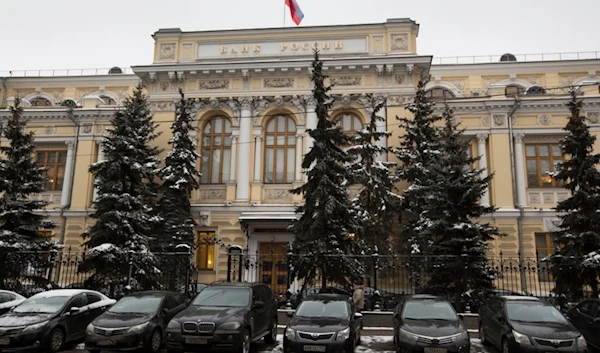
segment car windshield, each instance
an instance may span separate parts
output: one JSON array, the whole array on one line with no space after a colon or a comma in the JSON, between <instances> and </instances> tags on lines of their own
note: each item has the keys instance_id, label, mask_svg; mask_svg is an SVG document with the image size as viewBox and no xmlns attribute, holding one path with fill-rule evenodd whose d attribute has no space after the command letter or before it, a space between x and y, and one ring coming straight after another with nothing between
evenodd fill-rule
<instances>
[{"instance_id":1,"label":"car windshield","mask_svg":"<svg viewBox=\"0 0 600 353\"><path fill-rule=\"evenodd\" d=\"M457 315L451 305L447 302L435 300L410 300L404 306L402 316L405 319L422 319L445 320L457 320Z\"/></svg>"},{"instance_id":2,"label":"car windshield","mask_svg":"<svg viewBox=\"0 0 600 353\"><path fill-rule=\"evenodd\" d=\"M348 304L344 301L326 301L308 300L302 302L299 306L296 311L296 316L314 318L320 317L335 318L348 318L349 314Z\"/></svg>"},{"instance_id":3,"label":"car windshield","mask_svg":"<svg viewBox=\"0 0 600 353\"><path fill-rule=\"evenodd\" d=\"M506 303L507 315L509 320L532 323L547 323L566 324L568 323L564 316L553 306L540 302L514 301Z\"/></svg>"},{"instance_id":4,"label":"car windshield","mask_svg":"<svg viewBox=\"0 0 600 353\"><path fill-rule=\"evenodd\" d=\"M245 307L249 305L250 301L250 292L249 288L240 288L206 287L195 297L191 305L200 306L236 307Z\"/></svg>"},{"instance_id":5,"label":"car windshield","mask_svg":"<svg viewBox=\"0 0 600 353\"><path fill-rule=\"evenodd\" d=\"M8 293L0 293L0 304L12 301L16 299L14 296Z\"/></svg>"},{"instance_id":6,"label":"car windshield","mask_svg":"<svg viewBox=\"0 0 600 353\"><path fill-rule=\"evenodd\" d=\"M69 296L35 296L25 300L19 305L13 309L13 312L22 313L55 313L59 311L71 297Z\"/></svg>"},{"instance_id":7,"label":"car windshield","mask_svg":"<svg viewBox=\"0 0 600 353\"><path fill-rule=\"evenodd\" d=\"M112 313L131 313L148 314L157 312L161 302L164 297L162 296L133 296L129 297L125 297L121 299L111 307L108 311Z\"/></svg>"}]
</instances>

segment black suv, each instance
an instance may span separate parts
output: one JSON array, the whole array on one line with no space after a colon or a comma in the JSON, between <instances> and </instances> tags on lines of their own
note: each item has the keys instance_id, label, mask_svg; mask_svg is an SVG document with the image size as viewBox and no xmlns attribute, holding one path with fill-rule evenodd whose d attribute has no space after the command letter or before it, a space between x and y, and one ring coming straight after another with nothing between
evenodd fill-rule
<instances>
[{"instance_id":1,"label":"black suv","mask_svg":"<svg viewBox=\"0 0 600 353\"><path fill-rule=\"evenodd\" d=\"M257 283L239 283L213 283L201 291L192 301L188 307L173 317L167 328L167 352L175 353L211 350L222 350L248 353L250 349L250 343L257 341L264 337L267 343L272 343L276 341L277 331L277 303L271 290L265 284Z\"/></svg>"}]
</instances>

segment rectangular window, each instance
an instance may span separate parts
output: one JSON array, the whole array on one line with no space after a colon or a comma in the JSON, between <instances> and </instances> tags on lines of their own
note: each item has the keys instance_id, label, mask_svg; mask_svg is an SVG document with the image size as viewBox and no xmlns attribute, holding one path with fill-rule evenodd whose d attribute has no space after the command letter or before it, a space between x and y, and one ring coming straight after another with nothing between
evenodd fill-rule
<instances>
[{"instance_id":1,"label":"rectangular window","mask_svg":"<svg viewBox=\"0 0 600 353\"><path fill-rule=\"evenodd\" d=\"M544 143L542 144L525 144L526 153L527 179L529 188L554 188L561 187L562 183L555 180L549 173L555 173L558 164L565 160L564 159L558 143Z\"/></svg>"},{"instance_id":2,"label":"rectangular window","mask_svg":"<svg viewBox=\"0 0 600 353\"><path fill-rule=\"evenodd\" d=\"M198 235L196 255L196 264L199 270L214 270L215 236L215 231L206 231L204 232L199 232Z\"/></svg>"},{"instance_id":3,"label":"rectangular window","mask_svg":"<svg viewBox=\"0 0 600 353\"><path fill-rule=\"evenodd\" d=\"M46 180L43 184L45 191L62 191L67 155L67 150L43 150L36 152L36 160L41 167L46 167L47 169L44 174Z\"/></svg>"},{"instance_id":4,"label":"rectangular window","mask_svg":"<svg viewBox=\"0 0 600 353\"><path fill-rule=\"evenodd\" d=\"M551 233L536 233L535 236L536 251L539 261L539 281L552 281L552 276L549 270L550 268L550 262L548 261L542 262L541 260L554 253L556 246L556 237Z\"/></svg>"}]
</instances>

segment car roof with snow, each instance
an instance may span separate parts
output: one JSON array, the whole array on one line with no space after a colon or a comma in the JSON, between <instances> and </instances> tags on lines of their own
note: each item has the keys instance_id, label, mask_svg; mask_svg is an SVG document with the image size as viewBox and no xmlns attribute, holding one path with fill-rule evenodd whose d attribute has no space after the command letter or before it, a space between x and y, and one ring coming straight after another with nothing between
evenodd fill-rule
<instances>
[{"instance_id":1,"label":"car roof with snow","mask_svg":"<svg viewBox=\"0 0 600 353\"><path fill-rule=\"evenodd\" d=\"M32 296L37 298L42 297L50 297L57 296L70 297L83 293L92 293L100 295L104 298L106 296L101 293L95 291L84 289L57 289L55 290L51 290L38 293Z\"/></svg>"},{"instance_id":2,"label":"car roof with snow","mask_svg":"<svg viewBox=\"0 0 600 353\"><path fill-rule=\"evenodd\" d=\"M499 297L502 298L508 301L542 301L540 298L529 296L506 295L505 295Z\"/></svg>"}]
</instances>

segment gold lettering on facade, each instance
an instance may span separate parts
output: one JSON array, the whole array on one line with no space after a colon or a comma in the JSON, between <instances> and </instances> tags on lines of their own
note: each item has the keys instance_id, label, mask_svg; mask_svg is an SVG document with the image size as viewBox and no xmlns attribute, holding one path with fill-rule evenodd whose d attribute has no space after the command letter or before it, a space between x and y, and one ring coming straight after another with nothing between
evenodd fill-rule
<instances>
[{"instance_id":1,"label":"gold lettering on facade","mask_svg":"<svg viewBox=\"0 0 600 353\"><path fill-rule=\"evenodd\" d=\"M322 45L322 49L330 49L330 42L323 42Z\"/></svg>"},{"instance_id":2,"label":"gold lettering on facade","mask_svg":"<svg viewBox=\"0 0 600 353\"><path fill-rule=\"evenodd\" d=\"M221 46L220 49L220 53L222 54L226 54L227 52L227 47L225 46Z\"/></svg>"},{"instance_id":3,"label":"gold lettering on facade","mask_svg":"<svg viewBox=\"0 0 600 353\"><path fill-rule=\"evenodd\" d=\"M343 47L343 42L341 41L336 41L335 44L335 49L342 49Z\"/></svg>"},{"instance_id":4,"label":"gold lettering on facade","mask_svg":"<svg viewBox=\"0 0 600 353\"><path fill-rule=\"evenodd\" d=\"M303 43L302 48L304 50L308 50L310 46L310 43L306 42L307 43Z\"/></svg>"},{"instance_id":5,"label":"gold lettering on facade","mask_svg":"<svg viewBox=\"0 0 600 353\"><path fill-rule=\"evenodd\" d=\"M247 45L243 45L241 48L241 52L243 53L247 53L249 50L249 46Z\"/></svg>"},{"instance_id":6,"label":"gold lettering on facade","mask_svg":"<svg viewBox=\"0 0 600 353\"><path fill-rule=\"evenodd\" d=\"M287 48L287 44L283 43L281 45L281 51L285 51Z\"/></svg>"},{"instance_id":7,"label":"gold lettering on facade","mask_svg":"<svg viewBox=\"0 0 600 353\"><path fill-rule=\"evenodd\" d=\"M339 49L343 49L343 41L340 40L336 41L324 41L320 42L316 41L312 42L296 42L278 43L281 52L297 51L301 50L306 51L313 49L317 49L328 50L332 48ZM261 44L240 44L238 45L220 45L219 50L220 54L237 54L261 53Z\"/></svg>"},{"instance_id":8,"label":"gold lettering on facade","mask_svg":"<svg viewBox=\"0 0 600 353\"><path fill-rule=\"evenodd\" d=\"M314 42L312 45L313 50L314 49L318 49L318 42Z\"/></svg>"},{"instance_id":9,"label":"gold lettering on facade","mask_svg":"<svg viewBox=\"0 0 600 353\"><path fill-rule=\"evenodd\" d=\"M233 53L237 53L237 49L234 47L232 47L230 52Z\"/></svg>"},{"instance_id":10,"label":"gold lettering on facade","mask_svg":"<svg viewBox=\"0 0 600 353\"><path fill-rule=\"evenodd\" d=\"M290 47L291 49L295 51L298 50L299 46L297 43L292 43Z\"/></svg>"},{"instance_id":11,"label":"gold lettering on facade","mask_svg":"<svg viewBox=\"0 0 600 353\"><path fill-rule=\"evenodd\" d=\"M253 51L256 52L260 52L260 46L259 44L255 44L254 47Z\"/></svg>"}]
</instances>

